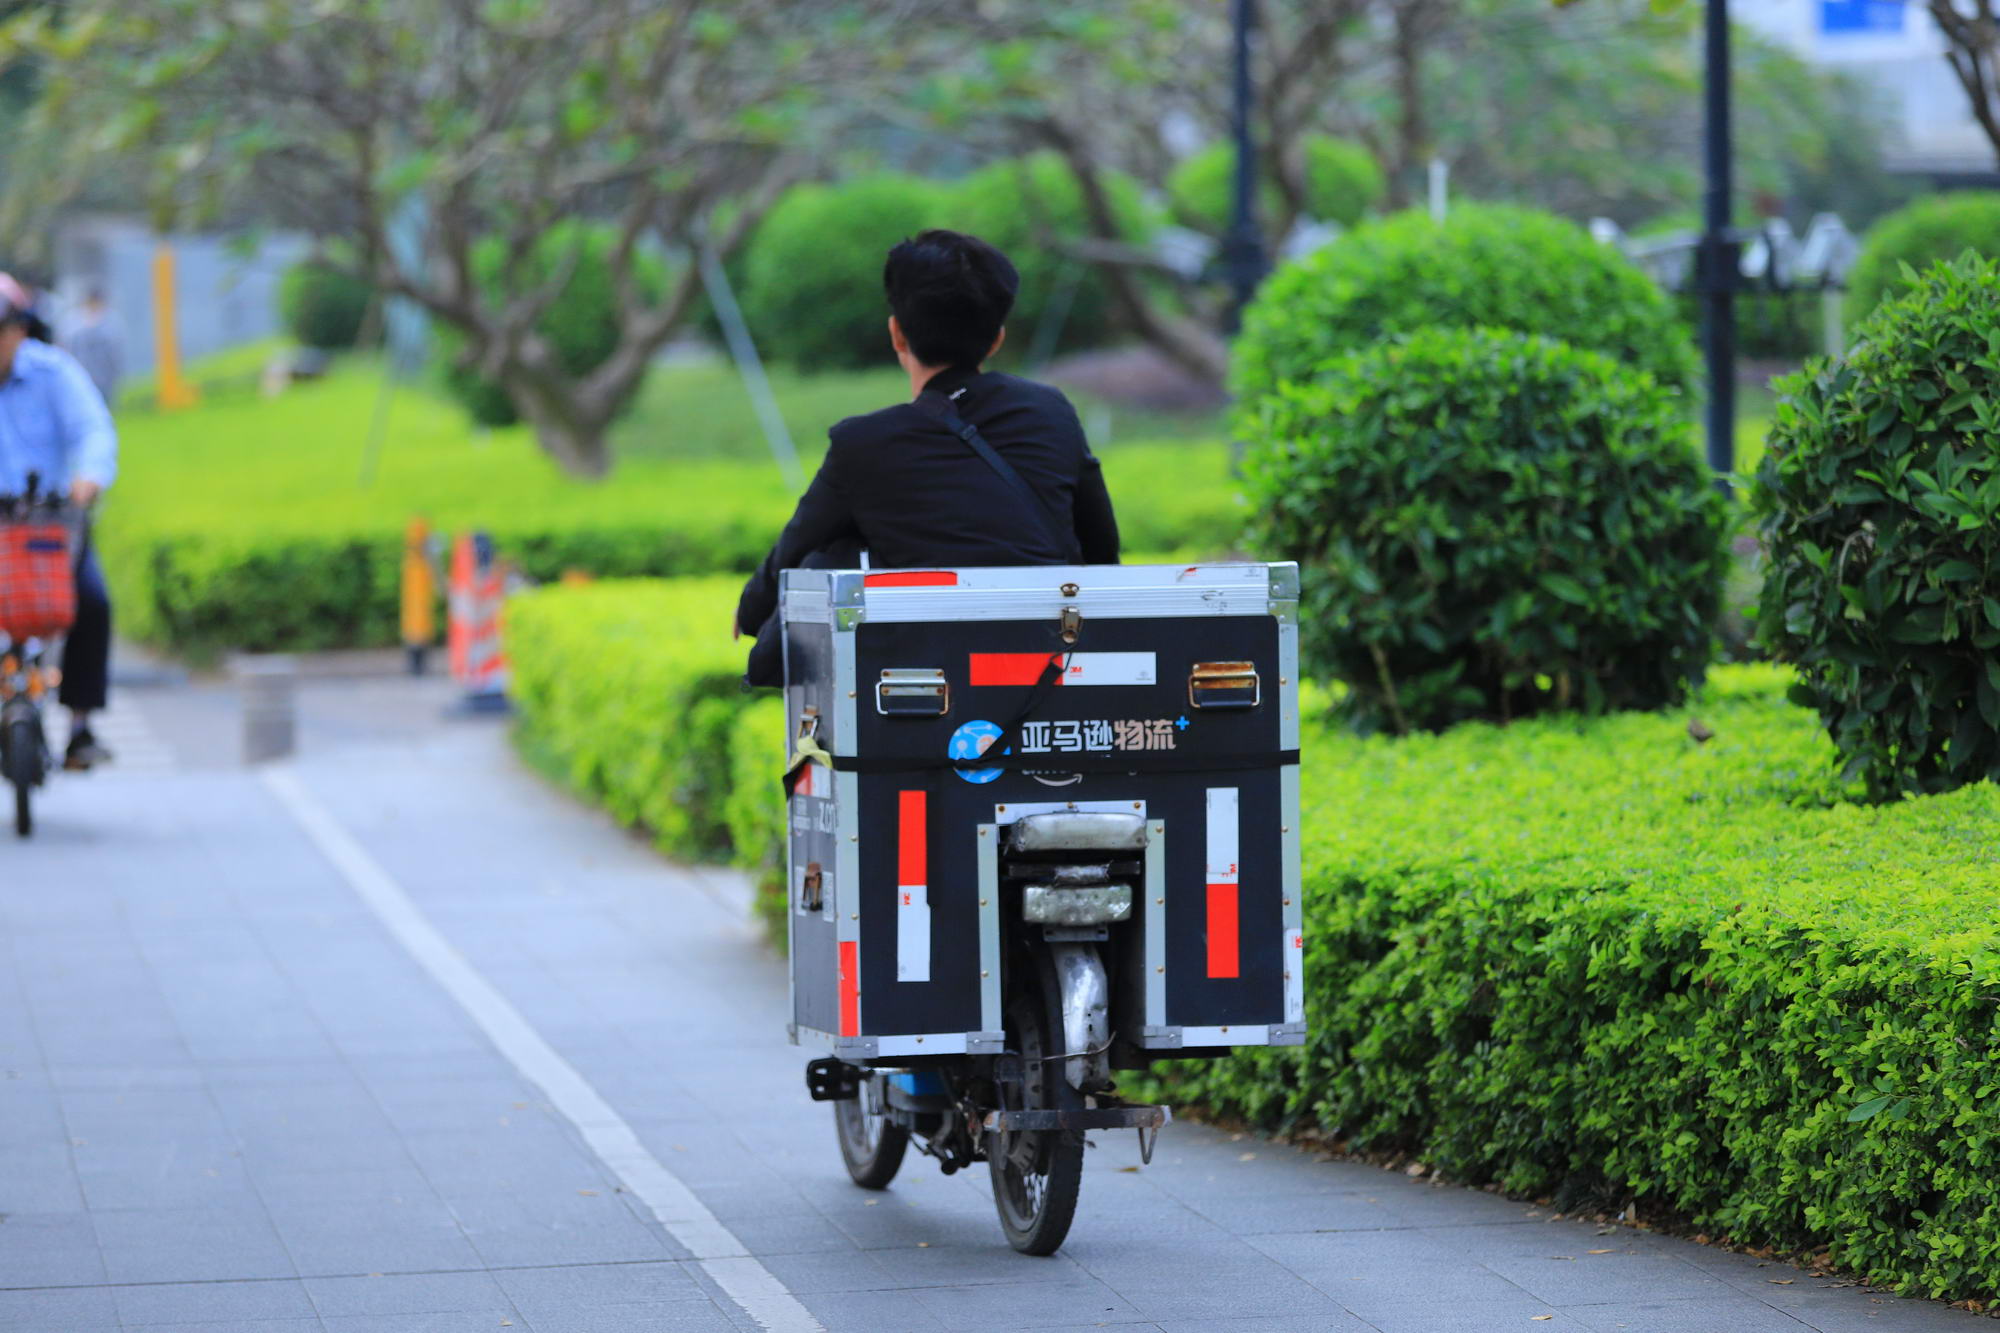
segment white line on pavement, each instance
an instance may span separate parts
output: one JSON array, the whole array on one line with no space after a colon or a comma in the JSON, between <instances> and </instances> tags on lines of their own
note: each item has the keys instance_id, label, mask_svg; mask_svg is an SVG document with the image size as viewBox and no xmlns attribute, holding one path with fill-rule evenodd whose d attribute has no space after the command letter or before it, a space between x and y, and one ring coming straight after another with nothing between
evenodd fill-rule
<instances>
[{"instance_id":1,"label":"white line on pavement","mask_svg":"<svg viewBox=\"0 0 2000 1333\"><path fill-rule=\"evenodd\" d=\"M774 1333L823 1333L823 1326L692 1192L640 1143L630 1126L422 914L408 895L286 767L266 767L264 781L314 843L411 956L447 991L523 1076L541 1088L555 1109L569 1120L600 1159L651 1210L675 1241L690 1251L710 1278L758 1324Z\"/></svg>"}]
</instances>

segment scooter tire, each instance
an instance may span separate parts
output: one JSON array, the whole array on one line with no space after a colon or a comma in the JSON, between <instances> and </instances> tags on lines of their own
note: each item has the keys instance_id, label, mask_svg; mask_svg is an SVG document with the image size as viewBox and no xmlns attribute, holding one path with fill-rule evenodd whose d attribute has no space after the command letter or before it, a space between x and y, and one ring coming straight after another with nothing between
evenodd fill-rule
<instances>
[{"instance_id":1,"label":"scooter tire","mask_svg":"<svg viewBox=\"0 0 2000 1333\"><path fill-rule=\"evenodd\" d=\"M909 1143L909 1132L883 1115L870 1112L868 1098L876 1076L871 1075L862 1079L862 1086L855 1097L833 1102L837 1136L844 1163L853 1182L862 1188L872 1190L886 1189L900 1169Z\"/></svg>"},{"instance_id":2,"label":"scooter tire","mask_svg":"<svg viewBox=\"0 0 2000 1333\"><path fill-rule=\"evenodd\" d=\"M1058 1130L990 1135L987 1150L997 1214L1011 1247L1020 1253L1039 1257L1052 1255L1061 1247L1072 1225L1079 1197L1085 1145L1082 1134ZM1008 1039L1025 1066L1024 1109L1078 1109L1082 1098L1065 1080L1061 1061L1045 1058L1062 1050L1053 984L1044 984L1035 994L1019 996L1008 1010ZM1023 1170L1024 1160L1031 1160L1034 1170Z\"/></svg>"}]
</instances>

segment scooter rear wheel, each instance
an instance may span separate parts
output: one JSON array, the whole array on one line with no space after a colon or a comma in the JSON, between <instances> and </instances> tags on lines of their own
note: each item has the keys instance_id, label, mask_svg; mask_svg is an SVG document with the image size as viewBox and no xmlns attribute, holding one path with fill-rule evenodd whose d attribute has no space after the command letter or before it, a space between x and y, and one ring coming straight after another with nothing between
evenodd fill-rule
<instances>
[{"instance_id":1,"label":"scooter rear wheel","mask_svg":"<svg viewBox=\"0 0 2000 1333\"><path fill-rule=\"evenodd\" d=\"M832 1102L842 1157L853 1182L865 1189L884 1190L897 1174L906 1152L909 1137L907 1129L890 1121L882 1109L883 1086L879 1075L864 1072L856 1097Z\"/></svg>"},{"instance_id":2,"label":"scooter rear wheel","mask_svg":"<svg viewBox=\"0 0 2000 1333\"><path fill-rule=\"evenodd\" d=\"M1027 1255L1048 1256L1059 1250L1071 1226L1079 1196L1084 1150L1083 1135L1072 1130L994 1132L986 1140L993 1191L1002 1228L1013 1248ZM1055 1110L1080 1108L1081 1098L1064 1078L1061 1050L1047 1003L1025 995L1008 1007L1008 1038L1021 1060L1023 1080L1018 1092L1002 1090L1003 1109Z\"/></svg>"},{"instance_id":3,"label":"scooter rear wheel","mask_svg":"<svg viewBox=\"0 0 2000 1333\"><path fill-rule=\"evenodd\" d=\"M27 838L33 831L31 791L44 777L43 741L38 719L30 714L16 714L5 719L4 739L0 739L0 767L14 790L15 828L18 837Z\"/></svg>"}]
</instances>

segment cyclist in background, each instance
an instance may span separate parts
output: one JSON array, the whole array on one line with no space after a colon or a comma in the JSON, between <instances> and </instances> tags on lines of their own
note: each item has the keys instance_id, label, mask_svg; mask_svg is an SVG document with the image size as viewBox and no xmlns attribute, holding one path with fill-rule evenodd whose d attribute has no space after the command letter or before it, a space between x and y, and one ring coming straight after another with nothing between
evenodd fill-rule
<instances>
[{"instance_id":1,"label":"cyclist in background","mask_svg":"<svg viewBox=\"0 0 2000 1333\"><path fill-rule=\"evenodd\" d=\"M31 471L45 490L66 492L72 502L87 511L116 477L117 442L110 411L86 372L70 354L30 334L38 323L27 290L11 276L0 272L0 492L23 493ZM71 721L65 768L85 770L112 757L92 736L89 716L106 705L112 610L101 571L87 535L77 561L77 618L64 644L59 702L69 709Z\"/></svg>"}]
</instances>

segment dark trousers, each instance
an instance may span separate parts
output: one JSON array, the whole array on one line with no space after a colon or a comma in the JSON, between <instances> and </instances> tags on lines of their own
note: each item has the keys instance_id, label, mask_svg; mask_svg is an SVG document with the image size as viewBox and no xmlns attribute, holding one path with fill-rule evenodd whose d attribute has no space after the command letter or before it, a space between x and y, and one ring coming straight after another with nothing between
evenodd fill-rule
<instances>
[{"instance_id":1,"label":"dark trousers","mask_svg":"<svg viewBox=\"0 0 2000 1333\"><path fill-rule=\"evenodd\" d=\"M77 569L77 616L63 646L59 703L72 710L93 711L106 707L111 633L111 608L105 581L94 550L87 547Z\"/></svg>"}]
</instances>

